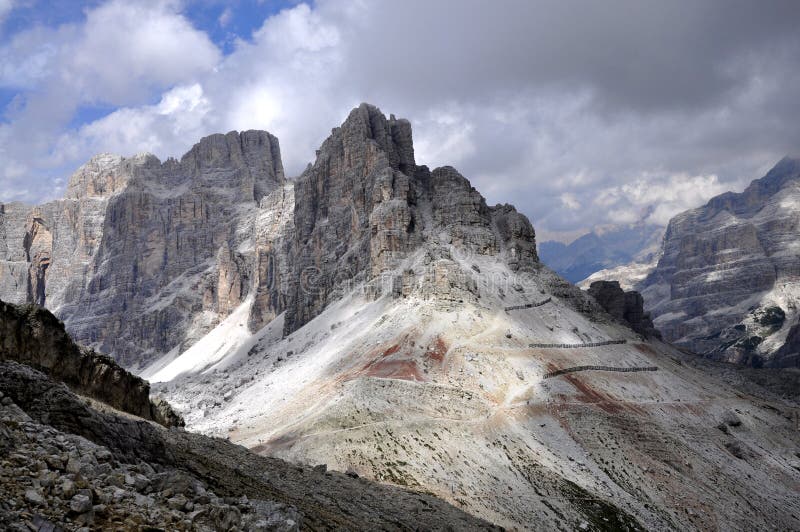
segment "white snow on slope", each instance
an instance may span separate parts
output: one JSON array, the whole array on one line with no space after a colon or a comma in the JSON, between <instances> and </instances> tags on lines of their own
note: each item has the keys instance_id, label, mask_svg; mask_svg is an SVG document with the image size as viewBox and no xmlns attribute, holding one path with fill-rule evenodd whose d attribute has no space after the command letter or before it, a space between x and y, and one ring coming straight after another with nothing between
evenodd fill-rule
<instances>
[{"instance_id":1,"label":"white snow on slope","mask_svg":"<svg viewBox=\"0 0 800 532\"><path fill-rule=\"evenodd\" d=\"M260 332L254 335L250 332L247 325L249 314L253 301L253 297L249 297L240 305L231 314L209 333L177 357L171 352L142 372L140 376L153 382L163 382L172 380L181 375L189 373L195 374L207 371L221 362L239 358L270 330L278 328L278 320L273 321L270 325Z\"/></svg>"}]
</instances>

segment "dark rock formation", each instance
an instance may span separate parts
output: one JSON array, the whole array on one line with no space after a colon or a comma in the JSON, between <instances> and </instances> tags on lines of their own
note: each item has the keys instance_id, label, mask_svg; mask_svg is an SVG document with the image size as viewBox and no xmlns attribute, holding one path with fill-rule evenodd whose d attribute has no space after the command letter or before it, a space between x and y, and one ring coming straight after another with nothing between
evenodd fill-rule
<instances>
[{"instance_id":1,"label":"dark rock formation","mask_svg":"<svg viewBox=\"0 0 800 532\"><path fill-rule=\"evenodd\" d=\"M17 306L0 302L0 360L16 361L44 371L54 379L65 383L78 393L94 398L122 411L169 426L182 426L183 422L164 401L151 402L149 396L149 383L123 369L111 358L80 347L71 340L60 321L47 310L33 305Z\"/></svg>"},{"instance_id":2,"label":"dark rock formation","mask_svg":"<svg viewBox=\"0 0 800 532\"><path fill-rule=\"evenodd\" d=\"M780 365L784 367L800 367L800 323L796 324L790 329L784 344L777 352L775 357L778 362L776 365Z\"/></svg>"},{"instance_id":3,"label":"dark rock formation","mask_svg":"<svg viewBox=\"0 0 800 532\"><path fill-rule=\"evenodd\" d=\"M634 331L648 338L661 338L661 334L655 328L649 312L645 312L643 308L643 299L640 293L633 291L624 292L617 281L595 281L591 285L587 292L613 317L626 324Z\"/></svg>"}]
</instances>

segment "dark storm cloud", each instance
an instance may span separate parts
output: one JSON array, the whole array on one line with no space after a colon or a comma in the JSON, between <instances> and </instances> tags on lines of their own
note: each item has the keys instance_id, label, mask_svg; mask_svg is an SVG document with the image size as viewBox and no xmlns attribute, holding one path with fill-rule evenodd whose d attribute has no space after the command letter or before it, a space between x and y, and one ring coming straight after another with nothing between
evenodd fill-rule
<instances>
[{"instance_id":1,"label":"dark storm cloud","mask_svg":"<svg viewBox=\"0 0 800 532\"><path fill-rule=\"evenodd\" d=\"M353 34L348 53L359 68L353 71L363 86L383 95L416 84L419 97L425 101L450 97L481 99L487 95L521 87L574 89L575 85L593 87L599 99L621 108L647 112L667 108L692 108L720 100L745 82L739 61L775 54L784 46L797 51L800 2L692 1L511 1L489 2L470 0L460 2L378 2L369 5L373 13L361 18L362 23ZM789 66L798 66L796 53Z\"/></svg>"}]
</instances>

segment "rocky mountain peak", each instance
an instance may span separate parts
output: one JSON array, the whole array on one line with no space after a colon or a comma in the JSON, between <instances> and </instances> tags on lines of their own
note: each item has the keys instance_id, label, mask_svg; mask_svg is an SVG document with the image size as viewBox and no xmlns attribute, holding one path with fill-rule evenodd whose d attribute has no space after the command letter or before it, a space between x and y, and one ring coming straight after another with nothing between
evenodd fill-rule
<instances>
[{"instance_id":1,"label":"rocky mountain peak","mask_svg":"<svg viewBox=\"0 0 800 532\"><path fill-rule=\"evenodd\" d=\"M475 297L473 280L454 256L473 254L500 258L515 272L536 267L535 233L529 221L510 206L490 207L465 177L451 166L431 170L416 163L409 121L385 115L374 105L362 104L323 142L312 165L295 181L285 180L278 140L266 131L231 132L204 137L179 160L160 161L152 156L125 158L107 155L96 156L77 172L70 185L71 198L103 197L104 201L55 202L39 207L9 211L3 218L5 236L0 235L0 249L7 249L0 294L15 303L36 302L54 310L78 340L115 355L126 366L144 365L172 349L183 351L227 317L244 313L246 330L254 333L285 312L285 331L292 332L311 320L346 291L362 285L370 297L416 293L434 294L453 305ZM421 265L411 265L423 255L429 258Z\"/></svg>"},{"instance_id":2,"label":"rocky mountain peak","mask_svg":"<svg viewBox=\"0 0 800 532\"><path fill-rule=\"evenodd\" d=\"M713 198L704 206L681 213L670 220L663 244L663 254L656 267L640 285L648 309L667 340L713 358L752 365L797 366L796 348L784 347L793 345L792 326L798 323L800 260L796 244L800 225L800 160L786 157L779 162L763 177L754 181L742 192L728 192Z\"/></svg>"},{"instance_id":3,"label":"rocky mountain peak","mask_svg":"<svg viewBox=\"0 0 800 532\"><path fill-rule=\"evenodd\" d=\"M705 217L712 217L722 211L727 211L738 216L749 217L754 215L768 199L793 183L800 182L800 159L784 157L764 177L754 180L742 193L727 192L711 199L706 206L702 207Z\"/></svg>"},{"instance_id":4,"label":"rocky mountain peak","mask_svg":"<svg viewBox=\"0 0 800 532\"><path fill-rule=\"evenodd\" d=\"M118 155L103 153L93 157L84 165L77 170L70 178L65 196L67 198L77 199L85 197L107 197L118 191L126 185L128 180L128 175L120 171L124 158Z\"/></svg>"},{"instance_id":5,"label":"rocky mountain peak","mask_svg":"<svg viewBox=\"0 0 800 532\"><path fill-rule=\"evenodd\" d=\"M379 149L384 152L392 168L412 176L415 164L411 125L409 121L404 119L396 119L393 114L387 119L380 109L371 104L363 103L358 107L353 109L341 127L333 130L332 137L336 137L336 129L341 130L341 134L352 143L347 146L348 150L364 148L359 141L364 140L374 141ZM323 143L323 152L326 147Z\"/></svg>"},{"instance_id":6,"label":"rocky mountain peak","mask_svg":"<svg viewBox=\"0 0 800 532\"><path fill-rule=\"evenodd\" d=\"M279 139L266 131L249 130L241 132L233 131L226 134L215 134L203 138L188 151L181 159L181 167L191 175L211 178L211 185L217 176L217 171L221 169L227 172L232 169L242 174L241 178L252 183L254 200L258 201L267 194L282 184L285 179L280 153Z\"/></svg>"}]
</instances>

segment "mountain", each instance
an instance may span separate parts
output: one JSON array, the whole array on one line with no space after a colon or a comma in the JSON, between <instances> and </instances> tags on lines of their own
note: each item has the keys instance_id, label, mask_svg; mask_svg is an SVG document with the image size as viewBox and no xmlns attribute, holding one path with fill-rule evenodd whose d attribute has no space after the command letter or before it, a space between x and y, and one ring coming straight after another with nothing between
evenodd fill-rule
<instances>
[{"instance_id":1,"label":"mountain","mask_svg":"<svg viewBox=\"0 0 800 532\"><path fill-rule=\"evenodd\" d=\"M756 366L800 367L800 311L800 160L784 158L761 179L754 180L742 193L729 192L711 199L706 205L680 214L670 221L664 240L663 253L654 270L638 286L645 299L645 305L653 314L657 326L668 340L710 358Z\"/></svg>"},{"instance_id":2,"label":"mountain","mask_svg":"<svg viewBox=\"0 0 800 532\"><path fill-rule=\"evenodd\" d=\"M126 366L135 367L165 352L193 343L241 303L244 276L256 277L259 271L249 272L256 250L253 236L260 202L285 183L277 139L266 132L253 131L206 137L178 161L170 159L163 163L148 154L127 158L103 154L92 159L70 178L65 198L34 207L17 204L0 205L0 298L11 303L29 302L45 306L64 321L69 332L78 342L111 354Z\"/></svg>"},{"instance_id":3,"label":"mountain","mask_svg":"<svg viewBox=\"0 0 800 532\"><path fill-rule=\"evenodd\" d=\"M800 525L797 396L783 397L710 361L700 371L686 354L658 340L637 297L610 283L584 293L538 261L534 227L510 205L491 205L451 166L431 170L415 161L411 125L366 104L355 109L321 146L315 161L294 181L252 168L279 168L278 160L253 166L277 145L266 133L245 133L269 140L243 158L242 133L225 136L211 167L152 160L153 174L140 170L97 205L98 243L75 284L85 288L58 292L49 276L64 248L58 217L25 218L19 229L20 213L36 210L15 205L6 210L7 268L24 271L24 298L35 299L44 278L44 303L63 317L68 331L74 330L95 347L107 344L116 358L137 369L180 412L189 430L226 438L261 454L297 463L304 470L316 465L436 496L479 518L509 529L797 529ZM240 461L244 484L259 476L250 455L222 452L228 462ZM781 372L766 369L764 383L790 392L797 385ZM302 488L314 505L318 494L306 484ZM158 188L162 180L182 185ZM83 304L109 302L79 311Z\"/></svg>"},{"instance_id":4,"label":"mountain","mask_svg":"<svg viewBox=\"0 0 800 532\"><path fill-rule=\"evenodd\" d=\"M664 229L660 226L640 222L635 224L615 226L593 231L578 238L568 245L557 241L547 241L540 243L538 249L540 258L544 263L566 279L573 283L578 283L598 271L634 262L648 262L657 254Z\"/></svg>"},{"instance_id":5,"label":"mountain","mask_svg":"<svg viewBox=\"0 0 800 532\"><path fill-rule=\"evenodd\" d=\"M84 358L79 366L72 365L73 343L63 334L63 326L48 311L0 303L0 330L14 331L13 348L0 352L0 521L4 531L102 530L246 530L250 531L341 530L408 530L407 522L429 530L491 530L495 528L431 496L366 481L319 467L304 467L257 455L226 441L175 429L171 430L136 416L129 407L125 412L116 409L119 390L107 379L109 362L99 355ZM121 383L143 381L116 367L112 373ZM56 361L67 358L62 367L48 365L46 373L33 368L41 361ZM77 383L69 373L78 366L84 379ZM89 392L92 399L76 394ZM10 336L3 335L4 348ZM142 399L149 401L146 389Z\"/></svg>"}]
</instances>

